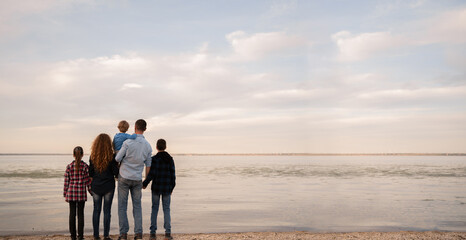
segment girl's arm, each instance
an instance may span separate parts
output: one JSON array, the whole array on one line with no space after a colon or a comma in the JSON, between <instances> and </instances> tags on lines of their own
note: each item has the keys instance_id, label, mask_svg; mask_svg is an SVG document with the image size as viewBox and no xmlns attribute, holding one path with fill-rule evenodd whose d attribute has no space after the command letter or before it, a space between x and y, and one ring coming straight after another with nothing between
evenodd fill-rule
<instances>
[{"instance_id":1,"label":"girl's arm","mask_svg":"<svg viewBox=\"0 0 466 240\"><path fill-rule=\"evenodd\" d=\"M90 192L91 188L91 186L92 178L90 178L89 173L89 168L85 168L83 169L84 171L84 177L83 182L86 186L89 192Z\"/></svg>"},{"instance_id":2,"label":"girl's arm","mask_svg":"<svg viewBox=\"0 0 466 240\"><path fill-rule=\"evenodd\" d=\"M63 196L66 197L66 195L69 185L69 166L67 166L67 168L65 172L64 179L64 191Z\"/></svg>"}]
</instances>

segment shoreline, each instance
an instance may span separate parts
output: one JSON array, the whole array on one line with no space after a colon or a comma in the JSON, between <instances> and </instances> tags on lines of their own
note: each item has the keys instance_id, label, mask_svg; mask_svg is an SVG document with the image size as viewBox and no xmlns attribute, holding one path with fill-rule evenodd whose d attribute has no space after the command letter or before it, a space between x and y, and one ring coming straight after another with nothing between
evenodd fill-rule
<instances>
[{"instance_id":1,"label":"shoreline","mask_svg":"<svg viewBox=\"0 0 466 240\"><path fill-rule=\"evenodd\" d=\"M387 232L358 232L336 233L329 233L311 232L298 231L294 232L256 232L234 233L207 233L179 234L175 233L171 235L177 240L200 240L204 239L211 240L236 239L260 240L271 239L324 239L466 239L466 232L451 232L431 231L421 232L409 231ZM64 240L69 239L69 235L50 234L52 235L22 235L0 236L0 239L11 240L21 239L28 240ZM85 239L93 239L93 235L85 235ZM149 234L144 234L142 239L149 239ZM163 239L163 234L157 234L157 239ZM111 235L111 239L117 239L118 235ZM128 239L132 239L134 234L128 234Z\"/></svg>"},{"instance_id":2,"label":"shoreline","mask_svg":"<svg viewBox=\"0 0 466 240\"><path fill-rule=\"evenodd\" d=\"M466 156L466 153L408 153L398 153L393 153L173 153L170 155L177 156ZM73 154L65 153L0 153L0 156L70 156ZM89 156L89 154L84 154L84 156Z\"/></svg>"}]
</instances>

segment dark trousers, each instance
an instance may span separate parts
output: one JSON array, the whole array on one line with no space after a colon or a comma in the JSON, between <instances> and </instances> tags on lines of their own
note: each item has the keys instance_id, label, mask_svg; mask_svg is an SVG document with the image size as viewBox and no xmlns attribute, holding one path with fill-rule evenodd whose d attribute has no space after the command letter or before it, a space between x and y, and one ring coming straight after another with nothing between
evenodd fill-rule
<instances>
[{"instance_id":1,"label":"dark trousers","mask_svg":"<svg viewBox=\"0 0 466 240\"><path fill-rule=\"evenodd\" d=\"M85 202L83 201L70 201L69 204L70 208L69 223L69 229L71 236L72 239L76 239L76 216L77 214L78 222L78 238L83 238L84 220L84 212Z\"/></svg>"}]
</instances>

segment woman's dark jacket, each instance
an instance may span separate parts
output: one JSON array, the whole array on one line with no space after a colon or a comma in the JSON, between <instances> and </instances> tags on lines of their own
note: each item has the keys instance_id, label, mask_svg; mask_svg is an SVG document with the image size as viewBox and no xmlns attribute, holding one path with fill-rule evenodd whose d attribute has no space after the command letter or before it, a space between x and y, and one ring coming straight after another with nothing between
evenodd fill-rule
<instances>
[{"instance_id":1,"label":"woman's dark jacket","mask_svg":"<svg viewBox=\"0 0 466 240\"><path fill-rule=\"evenodd\" d=\"M89 159L89 175L92 179L91 186L91 191L99 195L104 195L110 191L114 191L115 187L115 178L118 177L119 171L118 165L114 158L110 162L107 167L103 172L99 172L93 165L92 159Z\"/></svg>"},{"instance_id":2,"label":"woman's dark jacket","mask_svg":"<svg viewBox=\"0 0 466 240\"><path fill-rule=\"evenodd\" d=\"M166 152L159 152L152 157L152 162L150 170L148 175L144 181L142 186L146 187L149 183L149 182L153 180L151 188L152 192L156 194L171 194L174 188L175 188L176 182L175 167L173 158Z\"/></svg>"}]
</instances>

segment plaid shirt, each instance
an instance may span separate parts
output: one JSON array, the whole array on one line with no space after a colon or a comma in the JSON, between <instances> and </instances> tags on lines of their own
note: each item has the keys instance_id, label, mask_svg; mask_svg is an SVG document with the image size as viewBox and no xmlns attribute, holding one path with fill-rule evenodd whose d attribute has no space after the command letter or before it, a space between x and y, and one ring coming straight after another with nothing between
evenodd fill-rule
<instances>
[{"instance_id":1,"label":"plaid shirt","mask_svg":"<svg viewBox=\"0 0 466 240\"><path fill-rule=\"evenodd\" d=\"M72 201L87 201L87 194L86 190L89 189L91 182L89 175L89 168L87 164L83 161L81 161L79 172L76 172L75 165L76 160L67 165L66 171L64 177L64 192L63 194L67 202Z\"/></svg>"},{"instance_id":2,"label":"plaid shirt","mask_svg":"<svg viewBox=\"0 0 466 240\"><path fill-rule=\"evenodd\" d=\"M166 194L171 194L174 188L175 188L176 182L175 167L173 158L166 152L159 152L154 156L152 158L152 162L150 171L143 183L143 186L147 186L151 180L153 180L152 184L151 189L153 193L165 195Z\"/></svg>"}]
</instances>

